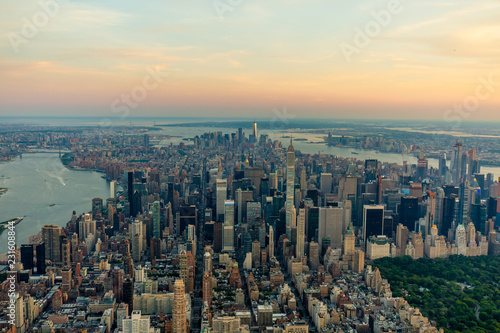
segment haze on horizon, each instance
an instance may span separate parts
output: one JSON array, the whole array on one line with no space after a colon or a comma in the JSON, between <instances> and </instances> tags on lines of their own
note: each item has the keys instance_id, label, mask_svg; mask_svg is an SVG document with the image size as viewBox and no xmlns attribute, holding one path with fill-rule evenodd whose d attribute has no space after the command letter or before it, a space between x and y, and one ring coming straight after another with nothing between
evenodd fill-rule
<instances>
[{"instance_id":1,"label":"haze on horizon","mask_svg":"<svg viewBox=\"0 0 500 333\"><path fill-rule=\"evenodd\" d=\"M148 83L147 97L128 105L127 115L131 117L158 116L273 117L273 109L286 108L300 117L355 119L443 119L454 115L466 121L500 121L500 3L492 0L464 1L400 1L400 10L364 45L355 44L355 29L364 30L376 21L373 14L387 9L391 1L358 1L354 3L326 0L243 0L239 1L217 0L198 1L152 0L144 4L126 0L93 1L41 0L47 4L58 1L57 12L28 37L21 32L27 21L31 23L43 9L37 1L28 0L4 1L0 15L0 28L3 33L0 43L0 75L3 81L0 97L0 116L116 116L116 109L125 105L119 98ZM462 107L472 97L479 101L469 113L452 111L454 103ZM346 58L341 45L357 46L358 51ZM27 41L12 47L13 33ZM162 74L159 80L145 79L152 71Z\"/></svg>"}]
</instances>

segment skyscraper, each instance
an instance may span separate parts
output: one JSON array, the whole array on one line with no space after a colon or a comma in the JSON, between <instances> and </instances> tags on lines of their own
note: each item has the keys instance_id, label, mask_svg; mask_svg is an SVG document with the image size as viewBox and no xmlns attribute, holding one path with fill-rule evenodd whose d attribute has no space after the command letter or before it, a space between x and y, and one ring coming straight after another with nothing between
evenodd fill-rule
<instances>
[{"instance_id":1,"label":"skyscraper","mask_svg":"<svg viewBox=\"0 0 500 333\"><path fill-rule=\"evenodd\" d=\"M174 285L174 295L173 320L172 326L173 332L178 333L187 333L186 318L185 292L185 286L183 280L177 279Z\"/></svg>"},{"instance_id":2,"label":"skyscraper","mask_svg":"<svg viewBox=\"0 0 500 333\"><path fill-rule=\"evenodd\" d=\"M227 199L227 180L225 179L217 179L216 184L216 211L217 221L222 221L224 218L224 204Z\"/></svg>"},{"instance_id":3,"label":"skyscraper","mask_svg":"<svg viewBox=\"0 0 500 333\"><path fill-rule=\"evenodd\" d=\"M226 200L224 204L224 218L223 241L223 251L234 251L234 201L230 200Z\"/></svg>"},{"instance_id":4,"label":"skyscraper","mask_svg":"<svg viewBox=\"0 0 500 333\"><path fill-rule=\"evenodd\" d=\"M143 250L143 229L142 222L137 220L130 224L130 229L129 231L132 244L132 252L133 260L137 262L140 262L142 258Z\"/></svg>"},{"instance_id":5,"label":"skyscraper","mask_svg":"<svg viewBox=\"0 0 500 333\"><path fill-rule=\"evenodd\" d=\"M304 208L300 208L297 220L297 238L296 253L296 257L300 259L304 256L304 252L305 232L305 210Z\"/></svg>"},{"instance_id":6,"label":"skyscraper","mask_svg":"<svg viewBox=\"0 0 500 333\"><path fill-rule=\"evenodd\" d=\"M45 248L45 243L43 242L41 243L36 245L36 249L37 269L37 274L42 275L40 274L45 274L46 270L46 266L45 257L46 253Z\"/></svg>"},{"instance_id":7,"label":"skyscraper","mask_svg":"<svg viewBox=\"0 0 500 333\"><path fill-rule=\"evenodd\" d=\"M152 218L153 230L153 236L159 239L161 235L160 218L160 202L156 200L153 204L153 214Z\"/></svg>"},{"instance_id":8,"label":"skyscraper","mask_svg":"<svg viewBox=\"0 0 500 333\"><path fill-rule=\"evenodd\" d=\"M408 196L409 197L401 197L401 204L399 213L400 217L400 223L407 227L410 232L415 231L415 222L419 220L418 200L416 197L412 197Z\"/></svg>"},{"instance_id":9,"label":"skyscraper","mask_svg":"<svg viewBox=\"0 0 500 333\"><path fill-rule=\"evenodd\" d=\"M211 290L212 290L211 285L211 277L209 273L207 272L205 272L203 276L203 289L202 287L203 295L203 302L206 303L209 308L210 308L211 304L211 297L212 299Z\"/></svg>"},{"instance_id":10,"label":"skyscraper","mask_svg":"<svg viewBox=\"0 0 500 333\"><path fill-rule=\"evenodd\" d=\"M290 146L288 147L287 156L286 185L286 232L288 239L292 239L291 227L292 215L292 207L294 204L294 195L295 173L295 151L293 145L292 139L290 139Z\"/></svg>"},{"instance_id":11,"label":"skyscraper","mask_svg":"<svg viewBox=\"0 0 500 333\"><path fill-rule=\"evenodd\" d=\"M128 174L128 185L127 183L128 189L128 200L130 208L130 216L135 217L136 213L136 208L134 204L134 199L133 201L134 194L133 196L134 190L133 186L134 180L134 175L133 171L129 171Z\"/></svg>"},{"instance_id":12,"label":"skyscraper","mask_svg":"<svg viewBox=\"0 0 500 333\"><path fill-rule=\"evenodd\" d=\"M366 245L366 242L370 236L375 236L382 235L383 231L384 210L384 206L376 205L364 205L363 214L363 238Z\"/></svg>"},{"instance_id":13,"label":"skyscraper","mask_svg":"<svg viewBox=\"0 0 500 333\"><path fill-rule=\"evenodd\" d=\"M257 124L254 120L253 129L253 134L255 142L258 142L258 137Z\"/></svg>"},{"instance_id":14,"label":"skyscraper","mask_svg":"<svg viewBox=\"0 0 500 333\"><path fill-rule=\"evenodd\" d=\"M272 226L269 226L269 258L275 257L274 256L274 230Z\"/></svg>"},{"instance_id":15,"label":"skyscraper","mask_svg":"<svg viewBox=\"0 0 500 333\"><path fill-rule=\"evenodd\" d=\"M33 264L34 252L33 245L29 244L22 244L20 249L21 253L21 261L23 264L23 268L27 270L32 269L33 269L34 265Z\"/></svg>"},{"instance_id":16,"label":"skyscraper","mask_svg":"<svg viewBox=\"0 0 500 333\"><path fill-rule=\"evenodd\" d=\"M116 196L116 188L117 182L118 181L114 180L110 182L110 198L115 198Z\"/></svg>"},{"instance_id":17,"label":"skyscraper","mask_svg":"<svg viewBox=\"0 0 500 333\"><path fill-rule=\"evenodd\" d=\"M42 227L42 238L45 245L45 259L50 260L53 262L61 262L61 250L60 252L61 247L60 240L61 232L61 228L55 225L46 225Z\"/></svg>"}]
</instances>

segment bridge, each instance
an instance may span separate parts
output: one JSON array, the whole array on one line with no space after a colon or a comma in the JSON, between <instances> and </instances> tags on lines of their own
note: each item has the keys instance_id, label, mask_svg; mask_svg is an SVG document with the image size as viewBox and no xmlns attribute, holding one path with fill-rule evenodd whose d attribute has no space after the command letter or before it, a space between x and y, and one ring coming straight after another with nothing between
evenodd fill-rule
<instances>
[{"instance_id":1,"label":"bridge","mask_svg":"<svg viewBox=\"0 0 500 333\"><path fill-rule=\"evenodd\" d=\"M55 151L47 150L41 150L37 151L26 151L20 152L20 156L22 159L22 155L25 154L59 154L59 157L63 156L61 155L63 154L70 153L73 151L69 151L53 150Z\"/></svg>"}]
</instances>

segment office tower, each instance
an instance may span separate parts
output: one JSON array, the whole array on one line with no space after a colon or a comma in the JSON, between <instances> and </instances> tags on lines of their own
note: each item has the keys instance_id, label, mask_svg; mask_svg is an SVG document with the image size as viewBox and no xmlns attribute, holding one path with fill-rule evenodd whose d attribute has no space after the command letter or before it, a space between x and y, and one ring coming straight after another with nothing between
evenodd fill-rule
<instances>
[{"instance_id":1,"label":"office tower","mask_svg":"<svg viewBox=\"0 0 500 333\"><path fill-rule=\"evenodd\" d=\"M366 242L370 236L377 236L382 235L383 230L384 210L384 206L378 205L363 205L363 238L366 245Z\"/></svg>"},{"instance_id":2,"label":"office tower","mask_svg":"<svg viewBox=\"0 0 500 333\"><path fill-rule=\"evenodd\" d=\"M92 210L93 216L97 216L99 214L97 213L102 214L103 208L103 200L100 198L96 198L92 199Z\"/></svg>"},{"instance_id":3,"label":"office tower","mask_svg":"<svg viewBox=\"0 0 500 333\"><path fill-rule=\"evenodd\" d=\"M148 148L150 144L150 138L149 134L144 134L143 139L143 146L146 148Z\"/></svg>"},{"instance_id":4,"label":"office tower","mask_svg":"<svg viewBox=\"0 0 500 333\"><path fill-rule=\"evenodd\" d=\"M178 333L187 333L186 318L185 290L185 286L183 280L177 279L174 285L174 304L172 318L172 326L173 332Z\"/></svg>"},{"instance_id":5,"label":"office tower","mask_svg":"<svg viewBox=\"0 0 500 333\"><path fill-rule=\"evenodd\" d=\"M333 181L333 178L331 173L322 173L320 177L320 191L321 191L323 195L331 193Z\"/></svg>"},{"instance_id":6,"label":"office tower","mask_svg":"<svg viewBox=\"0 0 500 333\"><path fill-rule=\"evenodd\" d=\"M71 245L70 241L68 237L61 237L61 260L63 265L66 266L70 266L71 264Z\"/></svg>"},{"instance_id":7,"label":"office tower","mask_svg":"<svg viewBox=\"0 0 500 333\"><path fill-rule=\"evenodd\" d=\"M313 270L317 270L319 266L319 247L318 243L313 241L309 243L309 253L310 269Z\"/></svg>"},{"instance_id":8,"label":"office tower","mask_svg":"<svg viewBox=\"0 0 500 333\"><path fill-rule=\"evenodd\" d=\"M46 265L45 258L46 252L45 247L45 243L43 242L41 243L36 245L37 273L39 275L45 274L46 270Z\"/></svg>"},{"instance_id":9,"label":"office tower","mask_svg":"<svg viewBox=\"0 0 500 333\"><path fill-rule=\"evenodd\" d=\"M424 179L427 177L427 173L428 161L423 150L424 149L422 149L419 156L417 166L417 175L416 173L417 179Z\"/></svg>"},{"instance_id":10,"label":"office tower","mask_svg":"<svg viewBox=\"0 0 500 333\"><path fill-rule=\"evenodd\" d=\"M459 224L465 223L467 220L469 212L469 182L466 180L460 184L459 199L459 205L457 219Z\"/></svg>"},{"instance_id":11,"label":"office tower","mask_svg":"<svg viewBox=\"0 0 500 333\"><path fill-rule=\"evenodd\" d=\"M322 243L324 239L329 239L332 249L342 249L342 243L344 212L343 208L339 207L328 207L324 208L319 208L319 216L318 237L320 242Z\"/></svg>"},{"instance_id":12,"label":"office tower","mask_svg":"<svg viewBox=\"0 0 500 333\"><path fill-rule=\"evenodd\" d=\"M399 223L397 227L396 236L396 252L397 250L396 256L401 256L405 255L406 247L409 237L409 231L407 227L400 223Z\"/></svg>"},{"instance_id":13,"label":"office tower","mask_svg":"<svg viewBox=\"0 0 500 333\"><path fill-rule=\"evenodd\" d=\"M415 197L401 197L401 204L399 212L400 219L400 223L407 227L410 232L415 231L415 222L419 220L419 216L418 199Z\"/></svg>"},{"instance_id":14,"label":"office tower","mask_svg":"<svg viewBox=\"0 0 500 333\"><path fill-rule=\"evenodd\" d=\"M444 198L443 199L443 208L441 228L438 229L439 234L444 235L442 234L447 235L448 232L452 225L455 220L455 213L457 204L456 203L457 199L454 197L446 197Z\"/></svg>"},{"instance_id":15,"label":"office tower","mask_svg":"<svg viewBox=\"0 0 500 333\"><path fill-rule=\"evenodd\" d=\"M222 222L215 222L214 225L214 252L219 253L222 251L223 247L223 231L224 223Z\"/></svg>"},{"instance_id":16,"label":"office tower","mask_svg":"<svg viewBox=\"0 0 500 333\"><path fill-rule=\"evenodd\" d=\"M304 167L301 171L300 182L300 189L301 191L305 191L307 188L307 182L306 171Z\"/></svg>"},{"instance_id":17,"label":"office tower","mask_svg":"<svg viewBox=\"0 0 500 333\"><path fill-rule=\"evenodd\" d=\"M350 223L344 236L343 247L343 255L346 256L350 256L354 255L356 237L354 234L353 226L352 223Z\"/></svg>"},{"instance_id":18,"label":"office tower","mask_svg":"<svg viewBox=\"0 0 500 333\"><path fill-rule=\"evenodd\" d=\"M365 256L363 251L357 250L356 249L354 256L353 271L356 273L362 273L364 269L365 260L364 259Z\"/></svg>"},{"instance_id":19,"label":"office tower","mask_svg":"<svg viewBox=\"0 0 500 333\"><path fill-rule=\"evenodd\" d=\"M288 147L287 156L286 182L286 233L289 240L293 239L292 238L291 231L292 225L291 227L292 219L292 207L294 203L294 196L295 174L295 151L292 143L292 139L290 139L290 146Z\"/></svg>"},{"instance_id":20,"label":"office tower","mask_svg":"<svg viewBox=\"0 0 500 333\"><path fill-rule=\"evenodd\" d=\"M212 289L211 284L211 275L207 272L205 272L203 276L203 286L202 290L203 298L203 303L207 305L209 309L211 306L211 301L212 297L211 293Z\"/></svg>"},{"instance_id":21,"label":"office tower","mask_svg":"<svg viewBox=\"0 0 500 333\"><path fill-rule=\"evenodd\" d=\"M456 185L457 184L461 182L460 181L462 175L461 170L462 172L462 162L461 164L462 152L461 154L462 143L457 141L457 143L453 146L457 149L456 150L455 152L454 150L455 156L454 162L455 161L453 168L454 166L455 177L454 181Z\"/></svg>"},{"instance_id":22,"label":"office tower","mask_svg":"<svg viewBox=\"0 0 500 333\"><path fill-rule=\"evenodd\" d=\"M21 255L21 261L23 265L23 269L28 270L33 269L34 265L33 264L34 252L33 245L29 244L22 244L21 247L20 251Z\"/></svg>"},{"instance_id":23,"label":"office tower","mask_svg":"<svg viewBox=\"0 0 500 333\"><path fill-rule=\"evenodd\" d=\"M260 242L257 240L255 240L252 244L252 261L253 267L258 267L260 263Z\"/></svg>"},{"instance_id":24,"label":"office tower","mask_svg":"<svg viewBox=\"0 0 500 333\"><path fill-rule=\"evenodd\" d=\"M110 198L116 198L117 186L117 182L118 181L114 180L110 182Z\"/></svg>"},{"instance_id":25,"label":"office tower","mask_svg":"<svg viewBox=\"0 0 500 333\"><path fill-rule=\"evenodd\" d=\"M311 207L308 209L307 230L307 241L309 242L313 240L314 240L318 241L317 232L318 234L319 224L320 208L318 207Z\"/></svg>"},{"instance_id":26,"label":"office tower","mask_svg":"<svg viewBox=\"0 0 500 333\"><path fill-rule=\"evenodd\" d=\"M465 228L463 224L459 224L456 230L455 235L455 243L458 249L458 255L466 255L467 240L466 236L466 232Z\"/></svg>"},{"instance_id":27,"label":"office tower","mask_svg":"<svg viewBox=\"0 0 500 333\"><path fill-rule=\"evenodd\" d=\"M89 235L95 235L96 233L96 221L93 220L91 214L85 214L84 216L84 220L79 222L79 238L84 241Z\"/></svg>"},{"instance_id":28,"label":"office tower","mask_svg":"<svg viewBox=\"0 0 500 333\"><path fill-rule=\"evenodd\" d=\"M160 202L156 200L153 204L153 213L152 217L153 231L153 237L155 237L159 239L161 236L161 228L160 224L161 220L160 215Z\"/></svg>"},{"instance_id":29,"label":"office tower","mask_svg":"<svg viewBox=\"0 0 500 333\"><path fill-rule=\"evenodd\" d=\"M347 175L342 175L339 184L339 199L343 201L348 200L349 200L352 195L355 199L357 196L357 185L358 181L357 177L355 177L351 175L345 174Z\"/></svg>"},{"instance_id":30,"label":"office tower","mask_svg":"<svg viewBox=\"0 0 500 333\"><path fill-rule=\"evenodd\" d=\"M61 228L57 226L53 225L46 225L42 227L42 238L45 245L45 259L49 260L53 262L60 262L61 260L60 244Z\"/></svg>"},{"instance_id":31,"label":"office tower","mask_svg":"<svg viewBox=\"0 0 500 333\"><path fill-rule=\"evenodd\" d=\"M261 216L262 211L261 204L260 202L247 202L246 205L247 205L246 214L246 220L249 226L253 226L255 223L256 219L260 218Z\"/></svg>"},{"instance_id":32,"label":"office tower","mask_svg":"<svg viewBox=\"0 0 500 333\"><path fill-rule=\"evenodd\" d=\"M257 124L254 120L253 127L253 136L254 142L257 142L258 140L258 133L257 128Z\"/></svg>"},{"instance_id":33,"label":"office tower","mask_svg":"<svg viewBox=\"0 0 500 333\"><path fill-rule=\"evenodd\" d=\"M127 185L128 193L128 200L130 207L130 216L135 217L136 215L136 208L134 205L134 201L133 199L134 195L134 190L133 186L134 180L134 175L133 171L129 171L128 174L128 181Z\"/></svg>"},{"instance_id":34,"label":"office tower","mask_svg":"<svg viewBox=\"0 0 500 333\"><path fill-rule=\"evenodd\" d=\"M296 254L296 258L297 258L301 259L304 255L304 250L305 250L304 246L305 238L305 209L300 207L299 212L297 219L297 235Z\"/></svg>"},{"instance_id":35,"label":"office tower","mask_svg":"<svg viewBox=\"0 0 500 333\"><path fill-rule=\"evenodd\" d=\"M275 245L274 244L274 231L272 226L269 226L269 258L273 258L274 256Z\"/></svg>"},{"instance_id":36,"label":"office tower","mask_svg":"<svg viewBox=\"0 0 500 333\"><path fill-rule=\"evenodd\" d=\"M127 304L129 309L133 309L133 303L134 287L134 283L132 278L129 277L124 279L123 284L123 302Z\"/></svg>"},{"instance_id":37,"label":"office tower","mask_svg":"<svg viewBox=\"0 0 500 333\"><path fill-rule=\"evenodd\" d=\"M146 333L150 332L150 317L142 315L141 311L135 310L129 317L125 317L122 321L123 333Z\"/></svg>"},{"instance_id":38,"label":"office tower","mask_svg":"<svg viewBox=\"0 0 500 333\"><path fill-rule=\"evenodd\" d=\"M216 184L216 211L217 221L222 221L224 218L224 204L227 199L227 180L225 179L217 179Z\"/></svg>"},{"instance_id":39,"label":"office tower","mask_svg":"<svg viewBox=\"0 0 500 333\"><path fill-rule=\"evenodd\" d=\"M224 203L224 226L223 233L224 231L223 238L223 251L234 251L234 201L226 200Z\"/></svg>"},{"instance_id":40,"label":"office tower","mask_svg":"<svg viewBox=\"0 0 500 333\"><path fill-rule=\"evenodd\" d=\"M497 202L497 206L496 219L495 226L496 228L500 227L500 176L498 179L499 187L498 185Z\"/></svg>"},{"instance_id":41,"label":"office tower","mask_svg":"<svg viewBox=\"0 0 500 333\"><path fill-rule=\"evenodd\" d=\"M130 228L129 232L132 245L132 257L134 261L139 262L141 261L143 253L144 246L143 245L143 226L142 221L136 220L130 224Z\"/></svg>"},{"instance_id":42,"label":"office tower","mask_svg":"<svg viewBox=\"0 0 500 333\"><path fill-rule=\"evenodd\" d=\"M439 161L439 176L441 176L441 177L446 175L447 169L446 153L444 153L440 156Z\"/></svg>"}]
</instances>

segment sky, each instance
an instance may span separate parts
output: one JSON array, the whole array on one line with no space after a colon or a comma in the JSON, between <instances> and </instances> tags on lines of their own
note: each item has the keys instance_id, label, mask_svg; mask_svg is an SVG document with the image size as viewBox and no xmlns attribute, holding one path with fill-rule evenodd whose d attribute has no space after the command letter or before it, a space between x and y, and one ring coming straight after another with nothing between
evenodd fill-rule
<instances>
[{"instance_id":1,"label":"sky","mask_svg":"<svg viewBox=\"0 0 500 333\"><path fill-rule=\"evenodd\" d=\"M427 1L391 0L385 1L293 0L149 0L144 2L125 0L0 0L0 116L75 116L132 117L149 116L273 117L273 110L284 109L295 117L354 119L428 119L451 121L500 121L500 4L499 0L451 1Z\"/></svg>"}]
</instances>

